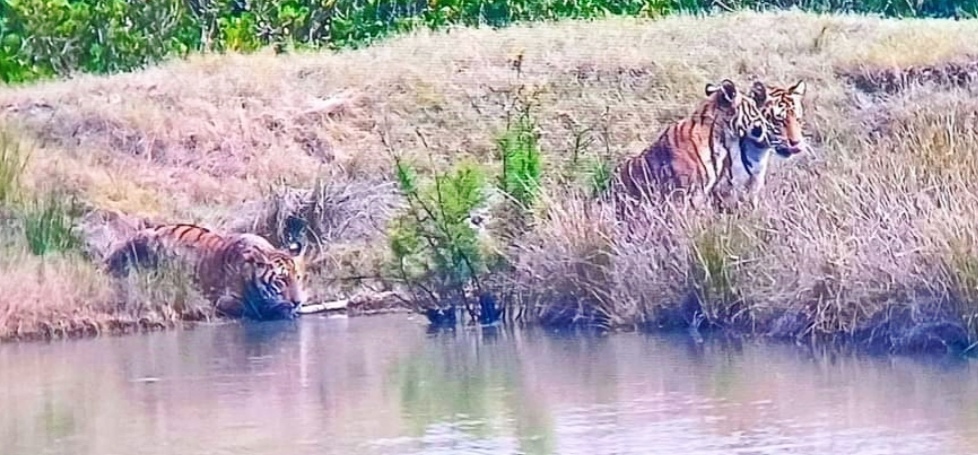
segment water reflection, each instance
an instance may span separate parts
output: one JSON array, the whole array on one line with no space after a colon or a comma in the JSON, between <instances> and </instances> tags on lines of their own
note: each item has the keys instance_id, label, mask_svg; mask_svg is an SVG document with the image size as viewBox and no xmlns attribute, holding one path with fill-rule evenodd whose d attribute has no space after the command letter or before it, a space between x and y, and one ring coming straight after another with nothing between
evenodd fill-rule
<instances>
[{"instance_id":1,"label":"water reflection","mask_svg":"<svg viewBox=\"0 0 978 455\"><path fill-rule=\"evenodd\" d=\"M978 376L972 363L895 358L886 359L824 353L734 339L706 339L699 343L684 335L594 334L559 334L497 327L426 332L423 322L397 315L366 318L316 318L260 324L202 326L192 330L51 344L30 343L0 346L0 453L5 455L48 454L128 454L519 453L524 454L705 453L971 453L978 442Z\"/></svg>"}]
</instances>

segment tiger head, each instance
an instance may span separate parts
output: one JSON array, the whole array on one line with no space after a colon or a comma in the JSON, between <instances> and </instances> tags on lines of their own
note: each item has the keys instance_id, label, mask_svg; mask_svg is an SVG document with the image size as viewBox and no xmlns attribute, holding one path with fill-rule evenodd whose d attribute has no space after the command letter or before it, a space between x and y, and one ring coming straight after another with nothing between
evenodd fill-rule
<instances>
[{"instance_id":1,"label":"tiger head","mask_svg":"<svg viewBox=\"0 0 978 455\"><path fill-rule=\"evenodd\" d=\"M775 129L775 152L782 157L790 157L810 150L810 146L803 134L803 113L802 100L806 91L806 82L802 80L787 88L771 86L765 86L766 97L760 105L765 116Z\"/></svg>"},{"instance_id":2,"label":"tiger head","mask_svg":"<svg viewBox=\"0 0 978 455\"><path fill-rule=\"evenodd\" d=\"M305 280L305 270L303 258L304 247L297 242L288 246L287 251L275 250L260 256L248 258L251 275L248 280L245 299L253 309L259 308L263 319L292 318L306 299L304 284Z\"/></svg>"},{"instance_id":3,"label":"tiger head","mask_svg":"<svg viewBox=\"0 0 978 455\"><path fill-rule=\"evenodd\" d=\"M775 127L764 114L763 108L767 102L767 90L763 83L757 81L752 84L749 96L744 98L737 106L736 114L732 122L742 144L746 143L754 148L761 149L767 149L775 146L777 142Z\"/></svg>"},{"instance_id":4,"label":"tiger head","mask_svg":"<svg viewBox=\"0 0 978 455\"><path fill-rule=\"evenodd\" d=\"M747 140L752 141L758 148L766 148L771 145L773 139L771 135L773 127L765 118L761 109L766 91L764 85L756 82L751 88L749 96L744 96L730 79L724 79L719 85L707 83L705 89L706 96L717 106L719 111L725 113L729 118L730 134L735 135L737 139L742 141Z\"/></svg>"}]
</instances>

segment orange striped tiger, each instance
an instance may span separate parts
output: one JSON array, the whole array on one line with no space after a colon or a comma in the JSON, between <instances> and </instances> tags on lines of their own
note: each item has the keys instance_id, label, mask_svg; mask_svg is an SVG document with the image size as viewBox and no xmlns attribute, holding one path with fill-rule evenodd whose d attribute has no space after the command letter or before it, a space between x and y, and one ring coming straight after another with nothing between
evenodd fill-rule
<instances>
[{"instance_id":1,"label":"orange striped tiger","mask_svg":"<svg viewBox=\"0 0 978 455\"><path fill-rule=\"evenodd\" d=\"M123 276L131 265L156 267L162 257L188 262L194 269L195 279L203 294L213 303L218 314L234 318L244 317L257 320L292 319L305 300L304 283L303 243L291 239L286 250L277 249L263 237L254 234L242 233L220 235L201 226L190 224L173 224L144 228L111 250L104 261L107 272L117 277Z\"/></svg>"},{"instance_id":2,"label":"orange striped tiger","mask_svg":"<svg viewBox=\"0 0 978 455\"><path fill-rule=\"evenodd\" d=\"M765 119L772 129L767 141L755 141L748 135L740 138L740 160L734 159L726 168L728 172L725 180L729 182L728 186L739 193L737 204L746 200L752 207L756 207L759 193L764 185L769 160L772 150L776 155L787 159L811 149L802 133L802 108L801 101L806 89L805 81L800 81L787 89L755 82L752 91L752 96L757 103Z\"/></svg>"},{"instance_id":3,"label":"orange striped tiger","mask_svg":"<svg viewBox=\"0 0 978 455\"><path fill-rule=\"evenodd\" d=\"M803 113L802 100L806 92L806 82L802 80L788 88L766 85L766 100L762 107L765 116L778 131L778 137L783 139L774 150L781 156L788 157L810 151L811 147L803 134Z\"/></svg>"},{"instance_id":4,"label":"orange striped tiger","mask_svg":"<svg viewBox=\"0 0 978 455\"><path fill-rule=\"evenodd\" d=\"M669 197L677 193L683 193L696 209L703 208L709 198L721 209L726 208L729 191L716 187L719 180L730 176L731 157L740 156L740 144L746 139L766 149L772 140L770 134L771 127L759 108L756 100L763 99L765 92L763 84L755 83L749 96L744 96L730 79L724 79L719 86L709 82L705 87L706 98L691 115L666 127L654 143L637 155L627 159L614 170L612 186L619 218L624 215L625 199L650 198L654 195Z\"/></svg>"}]
</instances>

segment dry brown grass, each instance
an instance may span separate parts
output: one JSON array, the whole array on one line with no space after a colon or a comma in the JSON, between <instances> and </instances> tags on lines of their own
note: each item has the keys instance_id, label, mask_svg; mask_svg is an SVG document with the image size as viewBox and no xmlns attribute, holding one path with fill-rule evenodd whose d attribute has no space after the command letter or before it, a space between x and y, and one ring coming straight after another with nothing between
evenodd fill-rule
<instances>
[{"instance_id":1,"label":"dry brown grass","mask_svg":"<svg viewBox=\"0 0 978 455\"><path fill-rule=\"evenodd\" d=\"M389 180L393 163L380 139L385 131L393 147L427 169L442 169L466 156L488 163L504 121L505 91L521 83L544 89L537 115L550 182L537 227L515 248L518 273L505 280L524 302L545 302L525 308L533 315L564 319L580 306L615 323L666 322L705 314L709 322L778 329L782 334L855 333L884 308L923 306L952 309L974 328L975 243L978 179L978 102L970 88L923 84L885 97L850 87L844 74L874 69L968 61L978 54L978 21L897 20L790 13L739 13L707 18L675 17L653 22L622 19L515 27L499 31L459 29L446 34L418 33L366 49L333 54L199 56L133 74L75 79L0 91L3 118L38 145L26 179L34 187L67 186L97 206L147 216L245 229L282 219L274 209L242 210L247 201L274 200L277 181L295 188L319 188L327 180L339 195L358 183ZM704 83L728 77L745 84L753 76L778 85L807 80L807 129L817 153L774 165L757 214L721 219L682 217L672 223L652 222L649 238L626 241L616 234L609 211L567 193L553 183L572 155L575 133L592 126L590 154L618 158L641 151L666 123L685 115L702 95ZM324 267L320 285L346 274L371 274L387 250L381 232L358 227L331 239L332 260L346 268ZM384 220L392 204L359 204L351 213L366 211L370 220ZM521 54L523 63L519 82L511 64ZM313 192L300 206L309 207L324 199ZM919 320L941 312L911 312Z\"/></svg>"},{"instance_id":2,"label":"dry brown grass","mask_svg":"<svg viewBox=\"0 0 978 455\"><path fill-rule=\"evenodd\" d=\"M182 270L166 269L153 273L135 274L125 281L113 283L88 260L76 255L52 255L39 258L13 248L5 248L0 263L0 288L5 293L0 301L0 340L46 339L93 335L103 333L114 334L168 327L179 321L200 320L212 317L213 313L191 283L189 274Z\"/></svg>"}]
</instances>

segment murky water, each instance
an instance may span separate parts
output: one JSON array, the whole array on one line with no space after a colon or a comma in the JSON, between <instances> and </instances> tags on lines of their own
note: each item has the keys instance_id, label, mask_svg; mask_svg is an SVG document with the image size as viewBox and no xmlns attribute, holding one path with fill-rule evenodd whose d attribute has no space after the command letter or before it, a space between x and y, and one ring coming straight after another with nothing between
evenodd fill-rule
<instances>
[{"instance_id":1,"label":"murky water","mask_svg":"<svg viewBox=\"0 0 978 455\"><path fill-rule=\"evenodd\" d=\"M778 453L889 454L978 454L978 368L966 362L936 362L899 358L814 357L791 347L761 343L696 345L685 338L626 334L603 337L557 336L537 331L502 331L491 335L474 329L428 336L421 322L397 315L354 319L305 318L297 323L209 326L185 331L47 344L33 343L0 346L0 455L74 454L454 454L458 453L597 454L774 454Z\"/></svg>"}]
</instances>

